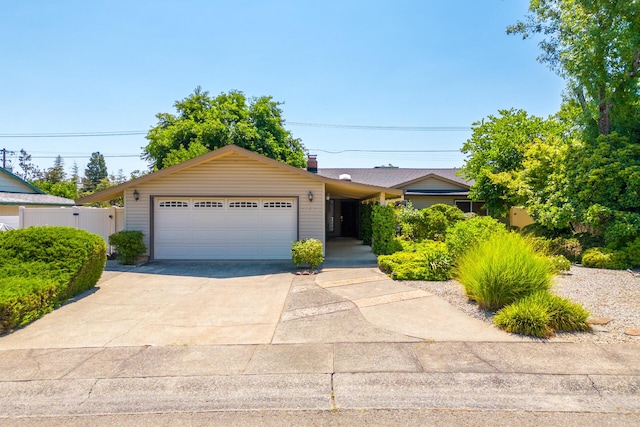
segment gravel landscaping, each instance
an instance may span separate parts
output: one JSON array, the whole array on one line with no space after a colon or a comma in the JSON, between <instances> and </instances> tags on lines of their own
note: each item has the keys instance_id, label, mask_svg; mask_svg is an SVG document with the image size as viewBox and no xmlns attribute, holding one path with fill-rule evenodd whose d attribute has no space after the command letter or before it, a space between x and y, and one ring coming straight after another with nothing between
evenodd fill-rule
<instances>
[{"instance_id":1,"label":"gravel landscaping","mask_svg":"<svg viewBox=\"0 0 640 427\"><path fill-rule=\"evenodd\" d=\"M557 277L551 292L581 304L590 312L594 322L607 324L592 324L593 332L569 333L559 333L550 341L561 341L607 343L630 342L640 344L640 336L633 336L626 333L631 329L640 329L640 271L610 270L588 268L574 265L570 271ZM470 316L488 322L492 321L493 314L479 309L475 303L468 300L459 282L451 280L443 282L407 281L403 283L409 286L421 289L439 296Z\"/></svg>"}]
</instances>

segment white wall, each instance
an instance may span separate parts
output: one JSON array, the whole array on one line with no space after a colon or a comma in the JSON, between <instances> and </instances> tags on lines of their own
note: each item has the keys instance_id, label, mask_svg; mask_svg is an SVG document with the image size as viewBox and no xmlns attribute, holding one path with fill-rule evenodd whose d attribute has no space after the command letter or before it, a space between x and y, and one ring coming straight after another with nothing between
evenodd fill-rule
<instances>
[{"instance_id":1,"label":"white wall","mask_svg":"<svg viewBox=\"0 0 640 427\"><path fill-rule=\"evenodd\" d=\"M101 236L108 245L108 236L124 229L124 208L110 207L112 208L95 208L81 207L59 208L32 208L20 207L19 214L19 228L26 228L32 226L68 226L85 230Z\"/></svg>"}]
</instances>

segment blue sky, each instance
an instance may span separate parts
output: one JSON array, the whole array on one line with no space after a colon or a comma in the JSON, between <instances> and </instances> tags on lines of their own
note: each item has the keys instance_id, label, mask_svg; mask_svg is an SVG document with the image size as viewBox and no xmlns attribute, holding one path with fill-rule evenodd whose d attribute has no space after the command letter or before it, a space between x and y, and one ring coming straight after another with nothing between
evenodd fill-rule
<instances>
[{"instance_id":1,"label":"blue sky","mask_svg":"<svg viewBox=\"0 0 640 427\"><path fill-rule=\"evenodd\" d=\"M147 130L155 125L158 112L173 112L173 102L189 95L197 85L215 95L235 88L250 96L270 95L282 102L283 116L288 122L375 126L465 127L503 108L515 107L543 117L558 111L564 82L535 59L539 53L536 42L506 35L505 28L525 16L528 0L319 1L146 1L91 1L3 0L0 5L0 134L11 134ZM402 150L459 150L471 131L419 132L326 128L287 124L287 128L318 158L320 167L370 167L390 163L403 167L461 167L464 157L461 153L406 153ZM94 138L0 138L0 149L27 150L42 169L50 167L56 154L63 156L67 170L76 160L82 174L91 151L104 153L110 174L148 167L138 156L146 142L144 135ZM394 153L350 152L335 154L324 152L342 150L398 150Z\"/></svg>"}]
</instances>

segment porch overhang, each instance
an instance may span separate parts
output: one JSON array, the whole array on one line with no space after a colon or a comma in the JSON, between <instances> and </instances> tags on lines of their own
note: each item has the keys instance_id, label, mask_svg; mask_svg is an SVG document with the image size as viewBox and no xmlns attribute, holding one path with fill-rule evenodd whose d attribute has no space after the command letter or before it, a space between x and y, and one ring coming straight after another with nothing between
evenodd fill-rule
<instances>
[{"instance_id":1,"label":"porch overhang","mask_svg":"<svg viewBox=\"0 0 640 427\"><path fill-rule=\"evenodd\" d=\"M349 181L343 181L331 179L325 182L325 194L331 199L351 199L364 200L378 198L382 198L383 200L403 198L403 190L368 185L356 183Z\"/></svg>"}]
</instances>

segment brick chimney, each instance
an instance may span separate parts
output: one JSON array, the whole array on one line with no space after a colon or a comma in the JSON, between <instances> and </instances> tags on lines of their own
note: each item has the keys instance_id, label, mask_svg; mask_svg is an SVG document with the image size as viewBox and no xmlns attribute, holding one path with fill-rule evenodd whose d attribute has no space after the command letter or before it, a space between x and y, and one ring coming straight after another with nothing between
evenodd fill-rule
<instances>
[{"instance_id":1,"label":"brick chimney","mask_svg":"<svg viewBox=\"0 0 640 427\"><path fill-rule=\"evenodd\" d=\"M315 154L309 154L308 156L307 167L307 171L317 174L318 170L317 155Z\"/></svg>"}]
</instances>

